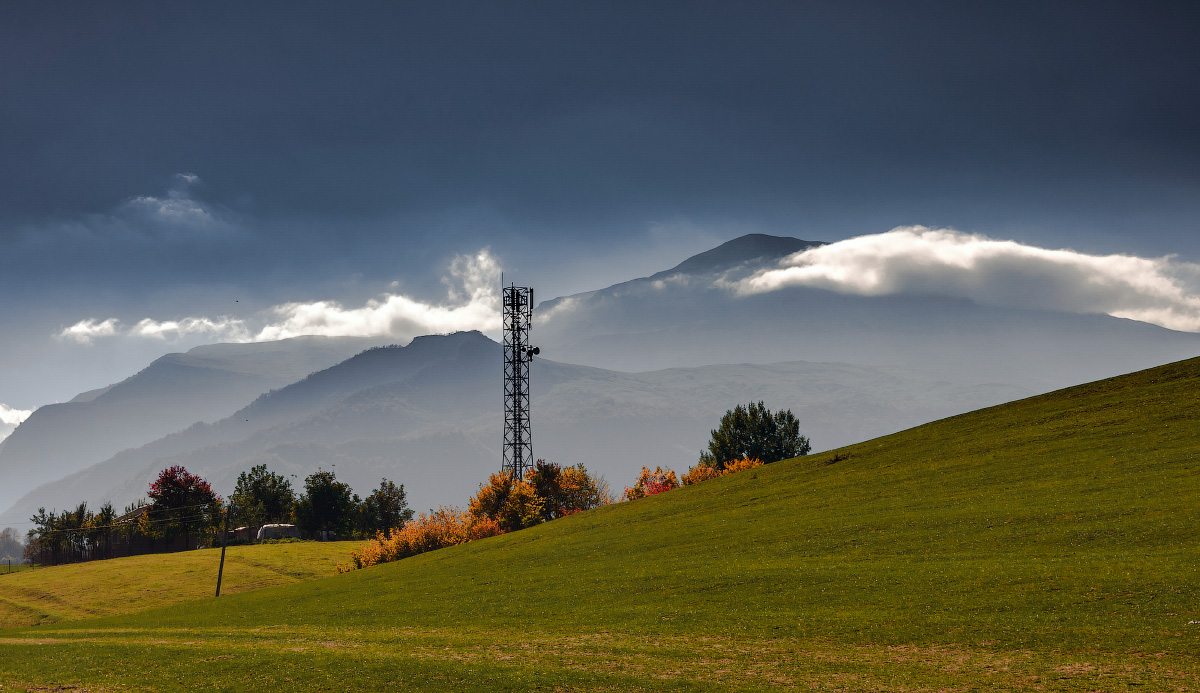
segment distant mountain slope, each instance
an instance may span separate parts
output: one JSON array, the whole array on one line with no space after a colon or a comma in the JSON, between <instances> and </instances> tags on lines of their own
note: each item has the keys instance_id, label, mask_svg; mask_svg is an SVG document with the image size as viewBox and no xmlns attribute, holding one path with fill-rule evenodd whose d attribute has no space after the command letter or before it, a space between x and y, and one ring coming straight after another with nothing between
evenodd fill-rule
<instances>
[{"instance_id":1,"label":"distant mountain slope","mask_svg":"<svg viewBox=\"0 0 1200 693\"><path fill-rule=\"evenodd\" d=\"M729 270L743 265L752 264L756 266L777 260L800 251L823 245L823 242L807 241L789 237L781 237L762 234L748 234L723 243L717 247L690 257L671 269L659 272L649 277L652 281L678 274L704 274Z\"/></svg>"},{"instance_id":2,"label":"distant mountain slope","mask_svg":"<svg viewBox=\"0 0 1200 693\"><path fill-rule=\"evenodd\" d=\"M292 382L311 372L332 365L371 345L375 340L356 338L303 337L275 342L205 345L186 352L164 355L138 373L119 383L79 395L70 402L40 407L5 440L0 451L0 507L6 507L33 488L111 457L117 451L146 443L198 421L212 420L225 417L263 392Z\"/></svg>"},{"instance_id":3,"label":"distant mountain slope","mask_svg":"<svg viewBox=\"0 0 1200 693\"><path fill-rule=\"evenodd\" d=\"M20 500L0 521L16 522L40 506L61 507L83 500L124 505L142 496L153 475L169 464L181 464L209 479L220 493L229 493L238 473L263 462L276 472L296 475L296 484L319 466L331 469L365 496L384 477L405 485L414 508L424 509L441 504L462 504L499 464L502 413L500 345L477 332L419 338L407 347L373 349L261 398L236 414L213 424L197 425L137 449L123 451L100 464L39 488ZM967 386L920 377L902 370L813 363L715 366L629 374L538 359L532 373L535 455L567 464L583 463L617 485L630 482L642 464L665 464L683 470L693 464L723 412L741 402L764 400L772 409L792 408L819 449L848 443L1027 394L1017 387L989 385Z\"/></svg>"},{"instance_id":4,"label":"distant mountain slope","mask_svg":"<svg viewBox=\"0 0 1200 693\"><path fill-rule=\"evenodd\" d=\"M720 282L727 277L737 278L783 257L788 249L816 245L799 239L773 239L767 244L750 235L683 262L676 269L591 292L545 301L535 311L533 338L548 358L627 372L718 363L767 363L798 360L899 366L961 382L996 382L1045 391L1200 355L1200 335L1172 331L1149 324L1107 316L989 307L963 299L916 295L855 296L808 288L792 288L741 297ZM747 263L739 261L764 246L774 251Z\"/></svg>"},{"instance_id":5,"label":"distant mountain slope","mask_svg":"<svg viewBox=\"0 0 1200 693\"><path fill-rule=\"evenodd\" d=\"M808 248L820 246L825 243L761 234L749 234L726 242L717 247L690 257L668 270L661 271L647 277L633 279L605 288L566 297L559 297L542 302L536 309L543 315L579 304L581 300L604 302L621 297L630 292L634 294L646 288L661 289L665 280L673 278L676 283L682 282L686 284L691 277L705 277L714 278L722 273L736 271L746 273L763 267L772 266L784 257ZM626 309L636 310L637 306L627 305Z\"/></svg>"}]
</instances>

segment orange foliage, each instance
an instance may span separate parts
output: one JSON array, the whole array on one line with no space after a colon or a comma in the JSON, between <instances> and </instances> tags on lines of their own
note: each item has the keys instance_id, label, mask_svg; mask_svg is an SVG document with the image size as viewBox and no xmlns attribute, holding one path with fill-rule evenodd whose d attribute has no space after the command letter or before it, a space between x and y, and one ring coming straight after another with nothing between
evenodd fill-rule
<instances>
[{"instance_id":1,"label":"orange foliage","mask_svg":"<svg viewBox=\"0 0 1200 693\"><path fill-rule=\"evenodd\" d=\"M684 485L696 484L707 480L758 467L765 465L759 458L743 458L742 459L728 462L723 470L702 463L692 467L682 480Z\"/></svg>"},{"instance_id":2,"label":"orange foliage","mask_svg":"<svg viewBox=\"0 0 1200 693\"><path fill-rule=\"evenodd\" d=\"M505 531L514 531L537 524L543 521L542 513L545 502L537 493L533 486L506 473L491 473L488 483L480 485L479 493L469 501L469 514L480 519L488 519L496 523Z\"/></svg>"},{"instance_id":3,"label":"orange foliage","mask_svg":"<svg viewBox=\"0 0 1200 693\"><path fill-rule=\"evenodd\" d=\"M634 486L626 488L623 498L628 501L668 491L680 487L675 471L668 468L664 469L658 466L652 471L644 466Z\"/></svg>"},{"instance_id":4,"label":"orange foliage","mask_svg":"<svg viewBox=\"0 0 1200 693\"><path fill-rule=\"evenodd\" d=\"M439 507L437 511L429 514L421 513L418 518L387 534L379 532L376 537L351 552L349 565L337 565L339 573L394 561L421 553L504 533L497 522L487 518L477 518L470 513L456 508Z\"/></svg>"},{"instance_id":5,"label":"orange foliage","mask_svg":"<svg viewBox=\"0 0 1200 693\"><path fill-rule=\"evenodd\" d=\"M722 475L722 471L715 467L703 464L698 464L693 467L683 476L682 481L683 485L693 485Z\"/></svg>"},{"instance_id":6,"label":"orange foliage","mask_svg":"<svg viewBox=\"0 0 1200 693\"><path fill-rule=\"evenodd\" d=\"M754 458L743 458L736 461L726 463L726 466L721 475L726 475L758 467L764 466L764 464L760 459Z\"/></svg>"}]
</instances>

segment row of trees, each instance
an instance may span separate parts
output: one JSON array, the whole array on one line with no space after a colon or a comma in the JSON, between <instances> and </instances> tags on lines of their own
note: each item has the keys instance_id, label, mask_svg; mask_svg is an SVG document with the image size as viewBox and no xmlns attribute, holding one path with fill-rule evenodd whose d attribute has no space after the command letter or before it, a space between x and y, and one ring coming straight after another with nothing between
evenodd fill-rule
<instances>
[{"instance_id":1,"label":"row of trees","mask_svg":"<svg viewBox=\"0 0 1200 693\"><path fill-rule=\"evenodd\" d=\"M363 500L346 484L338 481L333 472L320 469L304 479L304 491L298 497L287 478L258 465L241 474L228 503L215 494L207 482L178 465L164 470L146 492L149 502L139 502L118 516L109 503L95 513L82 503L73 510L46 513L43 507L31 518L36 527L30 531L25 555L38 563L57 563L210 545L216 540L223 512L228 512L234 527L244 525L252 537L263 524L292 523L308 537L375 537L372 544L351 561L356 567L497 533L514 531L615 501L603 479L592 477L582 465L565 467L539 459L522 480L503 473L493 474L470 501L467 511L444 508L414 520L403 487L384 478L374 492ZM787 409L773 414L761 401L727 411L698 462L682 479L683 486L810 452L809 439L800 435L798 419ZM644 467L635 485L625 490L622 500L631 500L677 488L681 483L672 469Z\"/></svg>"},{"instance_id":2,"label":"row of trees","mask_svg":"<svg viewBox=\"0 0 1200 693\"><path fill-rule=\"evenodd\" d=\"M31 519L35 529L29 530L23 553L31 562L48 565L146 553L184 550L217 543L225 512L229 512L232 527L244 526L251 539L262 525L272 523L295 524L306 537L364 537L405 524L413 515L407 507L404 487L382 478L379 488L363 500L329 471L320 470L305 478L303 493L297 496L288 479L259 465L240 475L235 490L227 502L214 492L207 481L177 465L162 471L148 489L147 499L127 507L119 515L108 502L95 512L82 502L73 509L57 512L40 508Z\"/></svg>"},{"instance_id":3,"label":"row of trees","mask_svg":"<svg viewBox=\"0 0 1200 693\"><path fill-rule=\"evenodd\" d=\"M276 523L293 523L306 535L327 537L331 534L343 538L370 536L402 525L412 519L413 511L408 508L404 487L384 478L377 489L365 499L361 499L348 484L338 481L333 471L320 470L305 478L304 493L296 497L286 477L266 471L265 465L259 465L240 475L231 500L234 509L232 519L255 530L263 524Z\"/></svg>"}]
</instances>

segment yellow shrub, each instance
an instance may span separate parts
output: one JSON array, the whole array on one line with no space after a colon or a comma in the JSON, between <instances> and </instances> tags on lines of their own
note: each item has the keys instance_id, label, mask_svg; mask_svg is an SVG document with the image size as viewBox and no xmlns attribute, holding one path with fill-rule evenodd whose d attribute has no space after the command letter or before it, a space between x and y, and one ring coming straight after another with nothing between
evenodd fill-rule
<instances>
[{"instance_id":1,"label":"yellow shrub","mask_svg":"<svg viewBox=\"0 0 1200 693\"><path fill-rule=\"evenodd\" d=\"M691 485L699 483L703 481L721 476L722 472L716 468L705 464L698 464L692 468L682 478L683 485Z\"/></svg>"},{"instance_id":2,"label":"yellow shrub","mask_svg":"<svg viewBox=\"0 0 1200 693\"><path fill-rule=\"evenodd\" d=\"M394 561L410 556L503 533L499 525L493 520L486 518L477 518L470 513L456 508L439 507L437 511L428 514L422 513L414 520L386 535L380 531L374 540L370 540L351 552L349 565L337 565L339 573Z\"/></svg>"},{"instance_id":3,"label":"yellow shrub","mask_svg":"<svg viewBox=\"0 0 1200 693\"><path fill-rule=\"evenodd\" d=\"M757 458L744 458L739 460L728 462L723 470L701 463L689 470L682 480L683 485L690 485L700 483L706 480L762 466L765 464Z\"/></svg>"},{"instance_id":4,"label":"yellow shrub","mask_svg":"<svg viewBox=\"0 0 1200 693\"><path fill-rule=\"evenodd\" d=\"M543 512L545 499L539 497L533 486L525 481L516 479L505 473L494 473L489 478L488 483L480 485L479 493L469 501L469 513L480 520L489 519L495 522L505 531L514 531L537 524L544 521Z\"/></svg>"},{"instance_id":5,"label":"yellow shrub","mask_svg":"<svg viewBox=\"0 0 1200 693\"><path fill-rule=\"evenodd\" d=\"M726 475L758 467L764 466L764 464L760 459L754 458L743 458L739 460L727 463L722 475Z\"/></svg>"}]
</instances>

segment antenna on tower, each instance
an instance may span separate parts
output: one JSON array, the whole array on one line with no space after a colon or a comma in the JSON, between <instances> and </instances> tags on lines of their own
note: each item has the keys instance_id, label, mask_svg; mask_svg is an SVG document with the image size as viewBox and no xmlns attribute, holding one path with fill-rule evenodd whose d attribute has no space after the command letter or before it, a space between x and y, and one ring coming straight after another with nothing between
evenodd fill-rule
<instances>
[{"instance_id":1,"label":"antenna on tower","mask_svg":"<svg viewBox=\"0 0 1200 693\"><path fill-rule=\"evenodd\" d=\"M530 329L532 325L533 289L528 287L517 287L511 284L505 288L502 284L504 343L504 381L505 415L503 454L501 471L510 474L517 479L524 478L526 470L533 465L530 419L529 365L540 349L529 344Z\"/></svg>"}]
</instances>

